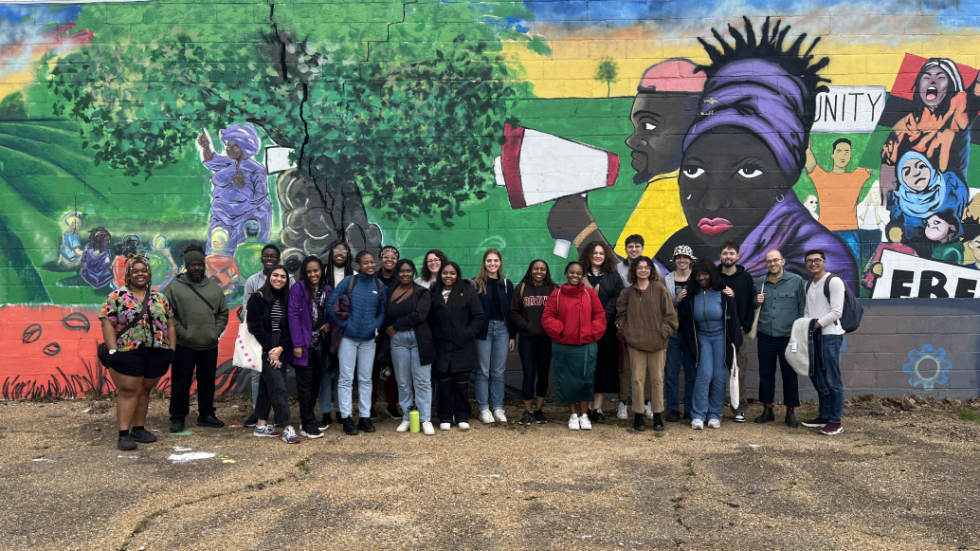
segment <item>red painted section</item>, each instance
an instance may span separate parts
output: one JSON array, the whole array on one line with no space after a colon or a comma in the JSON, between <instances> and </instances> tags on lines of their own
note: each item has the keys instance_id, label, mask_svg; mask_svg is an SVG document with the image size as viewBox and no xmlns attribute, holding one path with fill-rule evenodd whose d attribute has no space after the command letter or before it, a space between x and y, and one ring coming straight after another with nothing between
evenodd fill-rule
<instances>
[{"instance_id":1,"label":"red painted section","mask_svg":"<svg viewBox=\"0 0 980 551\"><path fill-rule=\"evenodd\" d=\"M503 133L505 140L502 145L501 160L502 170L512 209L518 209L527 207L523 192L520 170L520 153L525 129L520 126L512 126L506 122Z\"/></svg>"},{"instance_id":2,"label":"red painted section","mask_svg":"<svg viewBox=\"0 0 980 551\"><path fill-rule=\"evenodd\" d=\"M611 153L607 153L608 157L608 170L606 186L613 186L617 180L620 168L620 161L618 155Z\"/></svg>"}]
</instances>

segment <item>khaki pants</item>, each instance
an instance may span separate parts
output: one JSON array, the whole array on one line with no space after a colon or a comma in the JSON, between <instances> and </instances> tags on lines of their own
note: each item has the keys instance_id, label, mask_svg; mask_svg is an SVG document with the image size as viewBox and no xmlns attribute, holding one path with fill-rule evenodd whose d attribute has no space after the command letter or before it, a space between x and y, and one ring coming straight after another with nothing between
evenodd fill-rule
<instances>
[{"instance_id":1,"label":"khaki pants","mask_svg":"<svg viewBox=\"0 0 980 551\"><path fill-rule=\"evenodd\" d=\"M643 397L644 389L648 387L647 377L652 388L651 395L651 405L654 413L662 413L664 409L664 371L666 356L666 350L660 350L653 352L649 352L631 349L630 353L632 380L632 392L633 402L632 409L634 413L642 414L645 410Z\"/></svg>"},{"instance_id":2,"label":"khaki pants","mask_svg":"<svg viewBox=\"0 0 980 551\"><path fill-rule=\"evenodd\" d=\"M632 371L630 357L630 347L623 345L623 361L619 367L619 393L618 398L620 402L626 403L630 395L630 384ZM645 389L644 400L650 400L651 392L650 385Z\"/></svg>"},{"instance_id":3,"label":"khaki pants","mask_svg":"<svg viewBox=\"0 0 980 551\"><path fill-rule=\"evenodd\" d=\"M743 330L743 341L742 346L737 349L736 361L739 368L739 375L738 380L740 401L738 405L730 404L733 414L743 413L747 404L746 383L745 385L746 373L749 365L747 353L747 345L748 337Z\"/></svg>"}]
</instances>

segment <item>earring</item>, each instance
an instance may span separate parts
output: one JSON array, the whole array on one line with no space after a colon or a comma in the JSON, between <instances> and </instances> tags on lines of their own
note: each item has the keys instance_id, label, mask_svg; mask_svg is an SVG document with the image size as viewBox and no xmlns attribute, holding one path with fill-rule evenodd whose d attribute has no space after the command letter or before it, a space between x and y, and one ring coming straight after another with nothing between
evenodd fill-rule
<instances>
[{"instance_id":1,"label":"earring","mask_svg":"<svg viewBox=\"0 0 980 551\"><path fill-rule=\"evenodd\" d=\"M785 198L786 197L782 194L780 194L776 200L776 202L782 202Z\"/></svg>"},{"instance_id":2,"label":"earring","mask_svg":"<svg viewBox=\"0 0 980 551\"><path fill-rule=\"evenodd\" d=\"M692 194L689 194L686 199L686 200L690 201L692 196Z\"/></svg>"}]
</instances>

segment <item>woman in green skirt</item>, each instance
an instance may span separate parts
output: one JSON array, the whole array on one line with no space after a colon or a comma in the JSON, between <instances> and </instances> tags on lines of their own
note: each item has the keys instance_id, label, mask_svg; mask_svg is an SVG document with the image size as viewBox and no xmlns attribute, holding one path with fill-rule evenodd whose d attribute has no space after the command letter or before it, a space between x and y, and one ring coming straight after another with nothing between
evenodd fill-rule
<instances>
[{"instance_id":1,"label":"woman in green skirt","mask_svg":"<svg viewBox=\"0 0 980 551\"><path fill-rule=\"evenodd\" d=\"M566 283L552 293L547 302L541 322L546 333L552 340L554 371L558 402L568 404L570 412L568 426L570 430L591 430L591 423L587 414L589 405L593 397L593 386L597 352L597 342L605 332L607 323L605 310L596 293L582 284L584 269L580 262L570 262L565 269Z\"/></svg>"}]
</instances>

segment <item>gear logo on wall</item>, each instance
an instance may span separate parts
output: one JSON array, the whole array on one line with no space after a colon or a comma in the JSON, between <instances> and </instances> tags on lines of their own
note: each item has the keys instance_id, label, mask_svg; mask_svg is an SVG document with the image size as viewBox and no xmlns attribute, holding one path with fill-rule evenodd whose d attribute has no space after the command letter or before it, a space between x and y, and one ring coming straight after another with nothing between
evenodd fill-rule
<instances>
[{"instance_id":1,"label":"gear logo on wall","mask_svg":"<svg viewBox=\"0 0 980 551\"><path fill-rule=\"evenodd\" d=\"M911 362L904 365L903 371L911 375L909 383L913 388L921 385L924 390L933 390L936 385L945 385L948 380L947 373L952 367L952 363L945 359L946 351L942 348L934 350L932 344L924 344L921 350L912 350L907 354Z\"/></svg>"}]
</instances>

